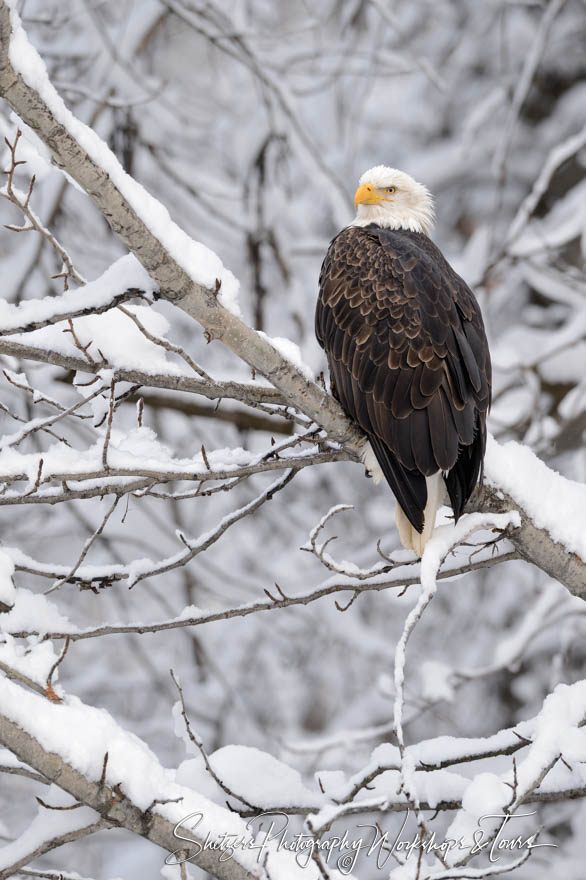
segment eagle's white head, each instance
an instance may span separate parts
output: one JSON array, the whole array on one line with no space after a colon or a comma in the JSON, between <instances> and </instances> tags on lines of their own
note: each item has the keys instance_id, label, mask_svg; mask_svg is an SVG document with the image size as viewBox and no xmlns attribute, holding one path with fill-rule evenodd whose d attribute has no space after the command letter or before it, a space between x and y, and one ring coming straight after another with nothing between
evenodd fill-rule
<instances>
[{"instance_id":1,"label":"eagle's white head","mask_svg":"<svg viewBox=\"0 0 586 880\"><path fill-rule=\"evenodd\" d=\"M405 229L430 235L434 221L434 210L432 197L427 188L402 171L379 164L364 173L359 180L359 186L355 194L355 202L357 213L352 225L363 226L373 223L392 229Z\"/></svg>"}]
</instances>

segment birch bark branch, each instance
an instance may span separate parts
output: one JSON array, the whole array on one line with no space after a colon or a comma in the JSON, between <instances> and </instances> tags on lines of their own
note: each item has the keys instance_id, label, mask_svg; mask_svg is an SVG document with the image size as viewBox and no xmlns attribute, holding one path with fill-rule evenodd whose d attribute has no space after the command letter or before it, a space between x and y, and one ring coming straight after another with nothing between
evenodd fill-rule
<instances>
[{"instance_id":1,"label":"birch bark branch","mask_svg":"<svg viewBox=\"0 0 586 880\"><path fill-rule=\"evenodd\" d=\"M288 402L324 428L330 439L341 444L352 458L357 459L363 438L360 431L351 423L333 398L317 385L309 381L266 340L219 303L216 290L199 285L172 257L161 241L132 207L105 169L100 166L68 128L57 119L48 99L59 101L58 95L48 84L43 93L27 84L13 66L9 56L12 33L10 10L6 0L0 0L0 94L15 112L39 137L52 153L53 161L83 188L103 215L114 232L160 286L161 295L195 319L204 329L207 339L218 339L238 356L270 381L286 398ZM511 534L511 540L521 555L559 581L578 597L586 598L586 563L552 540L548 532L535 526L529 515L514 499L502 501L494 491L486 488L477 493L470 509L482 511L501 511L504 504L520 511L522 526Z\"/></svg>"}]
</instances>

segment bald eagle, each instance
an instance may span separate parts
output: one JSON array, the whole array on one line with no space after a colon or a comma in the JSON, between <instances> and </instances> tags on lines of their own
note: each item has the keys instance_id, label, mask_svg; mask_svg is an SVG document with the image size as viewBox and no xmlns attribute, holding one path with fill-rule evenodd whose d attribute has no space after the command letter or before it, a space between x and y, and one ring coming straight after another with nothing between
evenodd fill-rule
<instances>
[{"instance_id":1,"label":"bald eagle","mask_svg":"<svg viewBox=\"0 0 586 880\"><path fill-rule=\"evenodd\" d=\"M398 502L395 517L402 545L421 556L434 527L436 513L446 490L457 521L481 475L486 442L486 417L491 395L491 361L481 313L473 293L430 239L434 216L432 197L425 187L400 170L378 165L361 176L355 198L357 214L353 222L332 240L321 269L315 326L317 338L327 355L333 393L349 417L355 421L368 437L362 452L362 463L378 483L384 475Z\"/></svg>"}]
</instances>

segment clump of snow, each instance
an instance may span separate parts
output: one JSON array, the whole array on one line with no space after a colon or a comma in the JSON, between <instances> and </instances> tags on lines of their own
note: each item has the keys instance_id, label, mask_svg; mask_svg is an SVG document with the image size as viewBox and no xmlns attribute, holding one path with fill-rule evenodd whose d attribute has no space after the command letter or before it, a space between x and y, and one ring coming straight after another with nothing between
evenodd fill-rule
<instances>
[{"instance_id":1,"label":"clump of snow","mask_svg":"<svg viewBox=\"0 0 586 880\"><path fill-rule=\"evenodd\" d=\"M440 769L432 771L417 771L417 789L420 797L428 803L431 808L435 808L439 803L447 801L457 801L461 799L469 780L453 770L445 769Z\"/></svg>"},{"instance_id":2,"label":"clump of snow","mask_svg":"<svg viewBox=\"0 0 586 880\"><path fill-rule=\"evenodd\" d=\"M16 588L13 606L9 612L2 615L1 622L3 634L31 631L42 634L53 631L68 632L75 630L68 618L61 614L54 603L41 594L34 593L24 588ZM63 575L69 570L64 568Z\"/></svg>"},{"instance_id":3,"label":"clump of snow","mask_svg":"<svg viewBox=\"0 0 586 880\"><path fill-rule=\"evenodd\" d=\"M219 801L217 784L207 769L204 762L203 756L199 752L196 756L186 759L179 764L175 773L175 780L178 784L187 786L211 800ZM191 749L195 748L191 742Z\"/></svg>"},{"instance_id":4,"label":"clump of snow","mask_svg":"<svg viewBox=\"0 0 586 880\"><path fill-rule=\"evenodd\" d=\"M468 813L476 817L480 817L488 814L501 812L506 805L511 801L512 792L510 787L505 784L499 777L492 773L486 772L477 774L467 787L462 800L463 809Z\"/></svg>"},{"instance_id":5,"label":"clump of snow","mask_svg":"<svg viewBox=\"0 0 586 880\"><path fill-rule=\"evenodd\" d=\"M82 346L88 346L88 354L97 361L101 361L103 356L114 368L139 370L152 375L162 373L175 376L189 374L187 368L182 365L169 361L165 349L148 339L127 315L117 309L112 309L100 314L93 314L76 318L73 322L76 335ZM68 326L58 323L27 333L8 337L16 341L79 358L81 354L68 330ZM125 304L125 309L133 313L150 334L162 338L170 327L166 317L147 306ZM88 385L90 393L94 389Z\"/></svg>"},{"instance_id":6,"label":"clump of snow","mask_svg":"<svg viewBox=\"0 0 586 880\"><path fill-rule=\"evenodd\" d=\"M0 298L0 328L5 331L18 328L34 322L41 322L60 315L82 310L100 308L105 306L127 290L136 289L152 295L159 287L150 277L146 271L133 255L129 254L120 258L107 269L100 277L78 289L65 292L58 297L48 296L41 299L26 300L16 305Z\"/></svg>"},{"instance_id":7,"label":"clump of snow","mask_svg":"<svg viewBox=\"0 0 586 880\"><path fill-rule=\"evenodd\" d=\"M191 740L187 731L187 728L182 713L182 706L181 701L177 700L172 707L172 715L174 723L174 732L176 736L184 742L187 753L197 755L199 751Z\"/></svg>"},{"instance_id":8,"label":"clump of snow","mask_svg":"<svg viewBox=\"0 0 586 880\"><path fill-rule=\"evenodd\" d=\"M421 664L420 671L420 675L422 686L422 696L424 700L429 700L434 701L445 700L451 702L454 698L453 669L445 664L438 661L425 661Z\"/></svg>"},{"instance_id":9,"label":"clump of snow","mask_svg":"<svg viewBox=\"0 0 586 880\"><path fill-rule=\"evenodd\" d=\"M313 808L320 797L303 785L300 773L269 754L256 748L238 745L229 745L215 751L209 758L211 766L218 777L236 794L243 794L248 801L259 807L268 808L278 805L284 808L307 805Z\"/></svg>"},{"instance_id":10,"label":"clump of snow","mask_svg":"<svg viewBox=\"0 0 586 880\"><path fill-rule=\"evenodd\" d=\"M577 762L581 763L586 761L586 729L582 728L571 728L562 734L560 741L560 748L564 759L570 763Z\"/></svg>"},{"instance_id":11,"label":"clump of snow","mask_svg":"<svg viewBox=\"0 0 586 880\"><path fill-rule=\"evenodd\" d=\"M44 687L47 682L50 671L58 658L53 643L48 640L37 643L34 638L28 639L26 645L16 640L10 635L3 633L3 640L0 644L0 660L12 668L17 670L31 680Z\"/></svg>"},{"instance_id":12,"label":"clump of snow","mask_svg":"<svg viewBox=\"0 0 586 880\"><path fill-rule=\"evenodd\" d=\"M543 463L528 447L513 441L499 445L489 434L485 462L485 475L487 480L507 493L525 509L536 526L546 530L554 541L560 543L570 551L586 560L586 486L567 479Z\"/></svg>"},{"instance_id":13,"label":"clump of snow","mask_svg":"<svg viewBox=\"0 0 586 880\"><path fill-rule=\"evenodd\" d=\"M313 381L315 377L314 372L303 360L299 346L292 341L284 337L271 337L259 330L259 335L271 344L282 356L296 367L305 377L309 381Z\"/></svg>"}]
</instances>

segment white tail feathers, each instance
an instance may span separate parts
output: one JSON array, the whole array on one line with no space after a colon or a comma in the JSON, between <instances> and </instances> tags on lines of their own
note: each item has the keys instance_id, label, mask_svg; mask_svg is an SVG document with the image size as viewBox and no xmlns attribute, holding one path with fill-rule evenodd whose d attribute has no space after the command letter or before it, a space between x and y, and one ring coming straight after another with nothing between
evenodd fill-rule
<instances>
[{"instance_id":1,"label":"white tail feathers","mask_svg":"<svg viewBox=\"0 0 586 880\"><path fill-rule=\"evenodd\" d=\"M441 471L430 477L426 477L427 493L427 502L424 512L424 528L421 534L412 526L397 501L395 511L395 519L402 545L407 549L413 550L421 558L425 546L434 529L436 514L443 498L443 483ZM376 484L380 483L383 477L383 473L372 448L371 444L367 441L362 448L360 458L366 470Z\"/></svg>"},{"instance_id":2,"label":"white tail feathers","mask_svg":"<svg viewBox=\"0 0 586 880\"><path fill-rule=\"evenodd\" d=\"M411 549L421 558L426 544L433 532L437 511L440 505L442 496L442 475L440 471L434 475L426 478L427 492L427 501L424 513L424 528L422 533L418 532L409 521L398 502L395 509L395 519L402 545L407 549Z\"/></svg>"}]
</instances>

